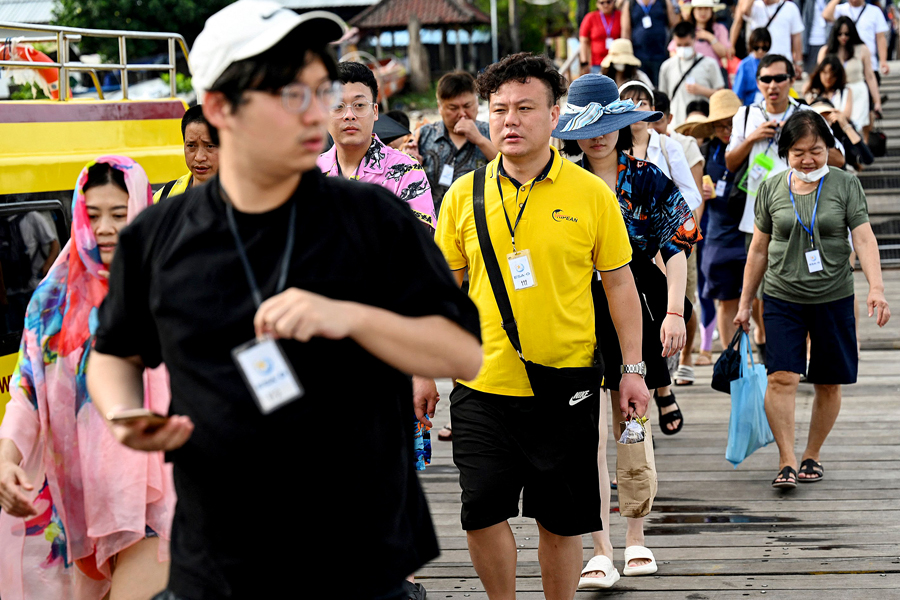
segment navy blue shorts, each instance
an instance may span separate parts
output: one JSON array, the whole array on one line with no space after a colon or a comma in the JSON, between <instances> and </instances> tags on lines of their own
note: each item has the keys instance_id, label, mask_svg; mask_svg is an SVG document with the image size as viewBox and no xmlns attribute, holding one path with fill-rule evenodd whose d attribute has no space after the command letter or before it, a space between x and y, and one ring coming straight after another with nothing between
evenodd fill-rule
<instances>
[{"instance_id":1,"label":"navy blue shorts","mask_svg":"<svg viewBox=\"0 0 900 600\"><path fill-rule=\"evenodd\" d=\"M766 367L769 374L779 371L787 371L806 375L809 383L829 385L853 384L857 381L858 367L858 354L854 308L855 296L819 304L799 304L778 299L764 294L764 321L767 339L766 350ZM810 356L808 373L806 361L806 344L807 334L810 339Z\"/></svg>"},{"instance_id":2,"label":"navy blue shorts","mask_svg":"<svg viewBox=\"0 0 900 600\"><path fill-rule=\"evenodd\" d=\"M704 255L703 273L705 280L704 288L701 292L705 297L718 300L731 300L740 299L742 289L745 260L733 260L719 264L712 259L707 261Z\"/></svg>"}]
</instances>

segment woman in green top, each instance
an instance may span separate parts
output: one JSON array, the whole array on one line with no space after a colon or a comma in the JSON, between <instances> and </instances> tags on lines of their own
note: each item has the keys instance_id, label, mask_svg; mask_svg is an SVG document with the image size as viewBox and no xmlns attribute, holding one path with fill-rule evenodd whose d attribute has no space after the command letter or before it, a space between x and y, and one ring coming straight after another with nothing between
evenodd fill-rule
<instances>
[{"instance_id":1,"label":"woman in green top","mask_svg":"<svg viewBox=\"0 0 900 600\"><path fill-rule=\"evenodd\" d=\"M813 111L798 111L785 122L778 145L779 154L792 168L764 182L758 192L755 209L755 227L744 276L742 294L735 324L749 331L750 305L764 276L764 320L768 338L766 360L768 383L765 400L766 414L780 452L780 472L771 485L777 488L794 488L798 482L817 482L825 477L818 455L839 413L842 384L856 383L858 355L854 314L854 286L850 262L851 245L847 235L848 228L870 289L866 303L869 316L876 314L878 326L884 326L890 317L882 280L878 247L868 218L864 191L856 176L826 165L828 149L834 147L834 139L825 121ZM799 467L794 450L794 417L797 386L803 373L816 389L807 445ZM807 366L807 337L810 343L810 360Z\"/></svg>"}]
</instances>

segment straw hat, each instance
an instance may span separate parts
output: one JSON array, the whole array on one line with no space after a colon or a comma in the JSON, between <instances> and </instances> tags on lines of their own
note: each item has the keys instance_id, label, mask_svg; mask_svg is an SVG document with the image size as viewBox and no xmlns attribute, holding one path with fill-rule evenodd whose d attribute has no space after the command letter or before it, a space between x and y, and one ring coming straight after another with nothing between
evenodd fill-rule
<instances>
[{"instance_id":1,"label":"straw hat","mask_svg":"<svg viewBox=\"0 0 900 600\"><path fill-rule=\"evenodd\" d=\"M711 8L714 13L726 8L726 4L717 3L713 0L690 0L692 1L680 3L681 12L689 12L694 8Z\"/></svg>"},{"instance_id":2,"label":"straw hat","mask_svg":"<svg viewBox=\"0 0 900 600\"><path fill-rule=\"evenodd\" d=\"M623 38L619 38L614 40L607 55L601 63L601 67L605 68L609 67L611 63L630 65L641 67L641 61L634 55L633 46L631 40Z\"/></svg>"},{"instance_id":3,"label":"straw hat","mask_svg":"<svg viewBox=\"0 0 900 600\"><path fill-rule=\"evenodd\" d=\"M819 101L812 104L810 108L816 112L821 115L825 115L825 114L838 111L838 109L828 102L824 101Z\"/></svg>"},{"instance_id":4,"label":"straw hat","mask_svg":"<svg viewBox=\"0 0 900 600\"><path fill-rule=\"evenodd\" d=\"M713 124L721 120L733 118L743 104L737 95L732 90L724 89L716 92L709 98L710 106L710 112L708 117L702 119L691 125L690 133L681 132L681 125L675 130L686 135L703 138L711 137L714 132Z\"/></svg>"},{"instance_id":5,"label":"straw hat","mask_svg":"<svg viewBox=\"0 0 900 600\"><path fill-rule=\"evenodd\" d=\"M697 125L702 122L705 122L706 118L698 114L694 114L687 117L685 121L675 128L675 131L680 134L688 136L694 136ZM697 135L697 137L706 137Z\"/></svg>"},{"instance_id":6,"label":"straw hat","mask_svg":"<svg viewBox=\"0 0 900 600\"><path fill-rule=\"evenodd\" d=\"M552 134L556 138L566 140L591 139L613 132L640 121L658 121L662 116L661 112L635 110L632 101L621 101L615 82L608 77L597 74L587 74L578 78L570 85L566 105Z\"/></svg>"}]
</instances>

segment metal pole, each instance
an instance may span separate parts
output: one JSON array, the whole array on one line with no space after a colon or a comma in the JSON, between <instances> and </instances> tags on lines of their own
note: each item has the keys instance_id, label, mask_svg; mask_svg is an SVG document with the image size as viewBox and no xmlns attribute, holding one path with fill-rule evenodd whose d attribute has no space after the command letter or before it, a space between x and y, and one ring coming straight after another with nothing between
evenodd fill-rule
<instances>
[{"instance_id":1,"label":"metal pole","mask_svg":"<svg viewBox=\"0 0 900 600\"><path fill-rule=\"evenodd\" d=\"M170 76L170 93L171 97L175 98L177 93L176 80L177 71L176 66L175 38L169 38L168 42L169 64L172 66L169 72Z\"/></svg>"},{"instance_id":2,"label":"metal pole","mask_svg":"<svg viewBox=\"0 0 900 600\"><path fill-rule=\"evenodd\" d=\"M126 40L124 36L120 36L118 39L119 45L119 54L120 64L124 67L120 70L121 78L121 87L124 101L128 99L128 90L127 67L127 61Z\"/></svg>"},{"instance_id":3,"label":"metal pole","mask_svg":"<svg viewBox=\"0 0 900 600\"><path fill-rule=\"evenodd\" d=\"M491 0L490 5L491 28L492 44L492 62L497 63L499 60L498 37L498 25L497 4L497 0Z\"/></svg>"},{"instance_id":4,"label":"metal pole","mask_svg":"<svg viewBox=\"0 0 900 600\"><path fill-rule=\"evenodd\" d=\"M58 100L65 101L68 99L68 72L66 66L67 58L66 54L67 44L65 33L61 31L57 33L57 59L61 66L59 70L58 89Z\"/></svg>"}]
</instances>

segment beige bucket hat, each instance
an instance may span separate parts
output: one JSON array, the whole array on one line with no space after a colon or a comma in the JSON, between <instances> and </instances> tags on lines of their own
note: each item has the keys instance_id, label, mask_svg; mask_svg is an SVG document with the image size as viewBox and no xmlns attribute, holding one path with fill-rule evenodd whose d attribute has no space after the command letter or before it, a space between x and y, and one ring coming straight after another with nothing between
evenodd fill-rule
<instances>
[{"instance_id":1,"label":"beige bucket hat","mask_svg":"<svg viewBox=\"0 0 900 600\"><path fill-rule=\"evenodd\" d=\"M614 40L607 55L601 63L601 67L605 68L609 67L612 63L630 65L641 67L641 61L634 55L633 46L631 40L623 38L619 38Z\"/></svg>"}]
</instances>

